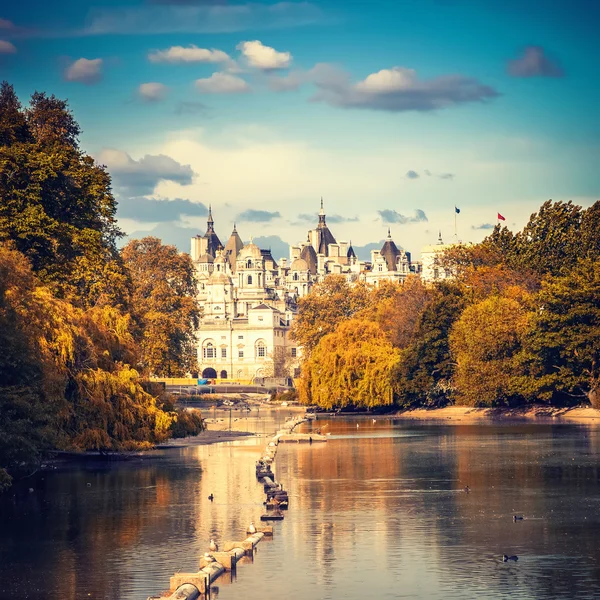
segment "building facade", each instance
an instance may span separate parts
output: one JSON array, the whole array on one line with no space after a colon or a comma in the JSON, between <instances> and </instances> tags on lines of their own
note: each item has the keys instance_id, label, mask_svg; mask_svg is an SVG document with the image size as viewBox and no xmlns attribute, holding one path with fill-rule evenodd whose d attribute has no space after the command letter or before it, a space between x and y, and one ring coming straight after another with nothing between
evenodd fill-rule
<instances>
[{"instance_id":1,"label":"building facade","mask_svg":"<svg viewBox=\"0 0 600 600\"><path fill-rule=\"evenodd\" d=\"M250 381L256 378L294 376L298 374L301 349L291 338L290 328L297 311L297 300L309 294L314 285L332 274L342 275L350 282L362 281L374 285L385 280L401 283L414 270L409 253L397 247L389 232L382 249L371 253L371 262L358 260L350 242L337 241L327 225L322 199L316 227L308 232L306 241L290 247L290 257L276 261L269 250L261 249L251 241L244 245L235 226L224 247L216 233L211 208L208 217L206 234L191 239L191 255L198 281L198 297L203 310L198 336L198 357L201 375L206 378L232 379Z\"/></svg>"}]
</instances>

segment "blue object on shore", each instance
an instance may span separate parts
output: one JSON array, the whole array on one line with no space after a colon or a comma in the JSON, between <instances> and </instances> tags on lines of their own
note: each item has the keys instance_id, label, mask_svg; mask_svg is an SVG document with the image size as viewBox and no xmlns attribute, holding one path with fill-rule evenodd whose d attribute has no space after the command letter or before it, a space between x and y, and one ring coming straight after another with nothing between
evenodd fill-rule
<instances>
[{"instance_id":1,"label":"blue object on shore","mask_svg":"<svg viewBox=\"0 0 600 600\"><path fill-rule=\"evenodd\" d=\"M207 379L198 379L198 385L207 385L209 384L209 380Z\"/></svg>"}]
</instances>

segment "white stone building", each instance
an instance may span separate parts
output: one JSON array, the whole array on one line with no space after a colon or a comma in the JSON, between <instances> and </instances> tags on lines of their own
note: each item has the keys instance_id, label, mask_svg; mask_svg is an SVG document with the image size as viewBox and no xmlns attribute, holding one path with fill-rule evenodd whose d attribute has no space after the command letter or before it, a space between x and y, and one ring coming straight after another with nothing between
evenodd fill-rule
<instances>
[{"instance_id":1,"label":"white stone building","mask_svg":"<svg viewBox=\"0 0 600 600\"><path fill-rule=\"evenodd\" d=\"M421 253L421 265L420 274L422 279L427 282L434 282L452 278L453 274L449 269L444 267L441 261L441 257L445 251L455 246L455 244L444 244L441 233L440 231L437 245L428 245L422 248Z\"/></svg>"},{"instance_id":2,"label":"white stone building","mask_svg":"<svg viewBox=\"0 0 600 600\"><path fill-rule=\"evenodd\" d=\"M372 262L359 261L350 243L336 240L329 229L322 201L316 229L308 231L307 241L290 248L290 260L283 258L277 263L269 250L261 249L252 242L244 245L235 226L226 244L222 245L215 231L211 209L208 217L206 234L191 239L191 256L196 269L198 284L198 295L203 311L198 337L198 355L201 375L206 378L233 379L249 381L257 377L297 376L301 349L290 337L290 326L296 313L296 300L309 294L314 284L331 274L341 274L351 282L364 281L375 286L379 281L392 280L401 283L412 270L410 254L398 248L388 232L388 237L381 250L372 252Z\"/></svg>"}]
</instances>

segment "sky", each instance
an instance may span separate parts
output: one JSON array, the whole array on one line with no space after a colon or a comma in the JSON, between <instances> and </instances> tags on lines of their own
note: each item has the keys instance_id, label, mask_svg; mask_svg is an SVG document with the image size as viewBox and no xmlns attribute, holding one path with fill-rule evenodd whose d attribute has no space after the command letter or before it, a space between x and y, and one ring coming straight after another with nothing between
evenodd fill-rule
<instances>
[{"instance_id":1,"label":"sky","mask_svg":"<svg viewBox=\"0 0 600 600\"><path fill-rule=\"evenodd\" d=\"M57 3L35 0L0 5L0 78L12 83L24 104L36 89L68 100L83 131L80 145L111 172L121 228L128 235L152 234L189 251L189 237L205 232L207 207L211 204L217 232L224 244L235 222L242 238L260 241L282 255L316 224L321 196L333 235L366 251L387 237L388 227L395 242L417 257L422 246L436 242L440 230L445 241L481 241L503 214L506 226L517 231L546 199L570 200L587 207L600 197L600 36L600 2L593 0L332 0L295 2L206 0L67 0Z\"/></svg>"}]
</instances>

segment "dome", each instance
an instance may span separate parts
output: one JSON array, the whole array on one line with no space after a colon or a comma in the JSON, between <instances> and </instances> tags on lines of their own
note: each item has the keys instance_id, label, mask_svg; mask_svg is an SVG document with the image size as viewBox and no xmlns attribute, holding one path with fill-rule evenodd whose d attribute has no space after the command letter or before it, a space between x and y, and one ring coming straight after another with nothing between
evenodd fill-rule
<instances>
[{"instance_id":1,"label":"dome","mask_svg":"<svg viewBox=\"0 0 600 600\"><path fill-rule=\"evenodd\" d=\"M251 258L257 259L261 259L262 257L261 251L258 246L251 242L242 248L238 255L238 259Z\"/></svg>"},{"instance_id":2,"label":"dome","mask_svg":"<svg viewBox=\"0 0 600 600\"><path fill-rule=\"evenodd\" d=\"M228 285L232 284L231 278L222 272L218 272L214 271L208 279L208 284L224 284Z\"/></svg>"},{"instance_id":3,"label":"dome","mask_svg":"<svg viewBox=\"0 0 600 600\"><path fill-rule=\"evenodd\" d=\"M309 268L307 263L305 260L301 258L296 258L292 263L290 269L293 271L308 271Z\"/></svg>"},{"instance_id":4,"label":"dome","mask_svg":"<svg viewBox=\"0 0 600 600\"><path fill-rule=\"evenodd\" d=\"M228 262L222 254L218 254L216 258L214 260L214 264L225 264Z\"/></svg>"},{"instance_id":5,"label":"dome","mask_svg":"<svg viewBox=\"0 0 600 600\"><path fill-rule=\"evenodd\" d=\"M200 256L197 262L200 263L212 263L214 262L214 258L209 254L205 254L201 256Z\"/></svg>"}]
</instances>

